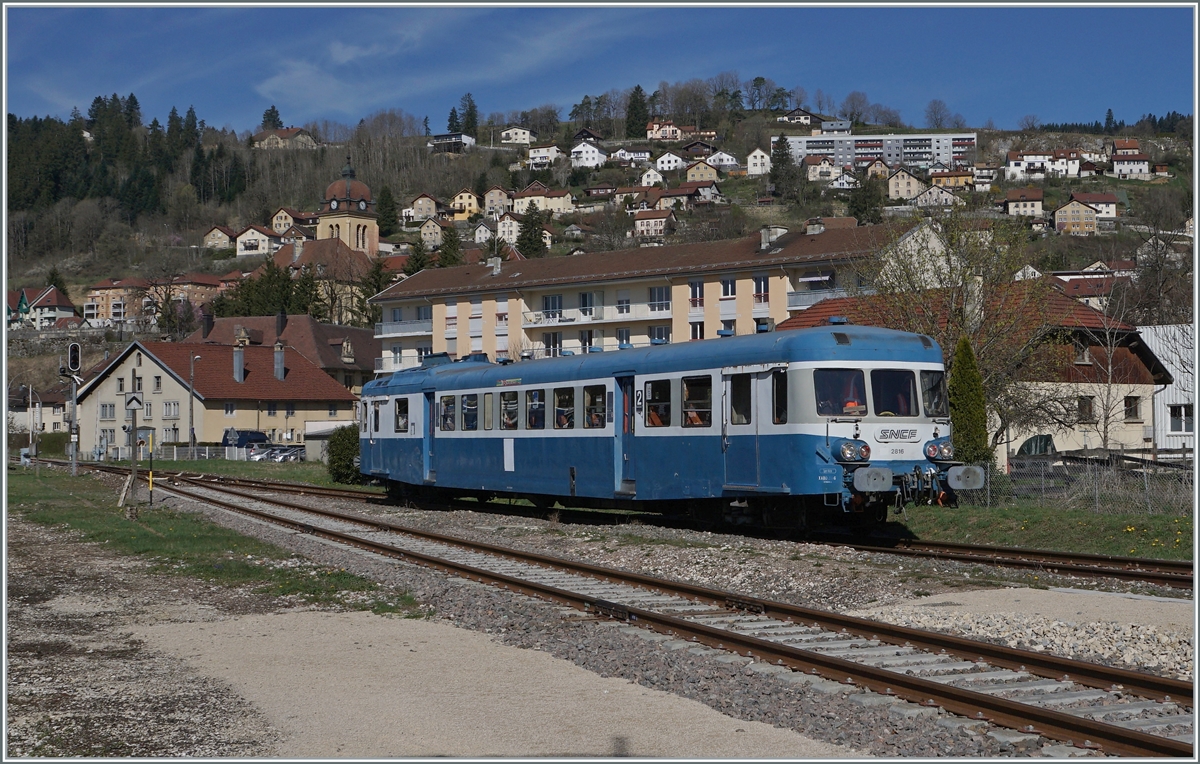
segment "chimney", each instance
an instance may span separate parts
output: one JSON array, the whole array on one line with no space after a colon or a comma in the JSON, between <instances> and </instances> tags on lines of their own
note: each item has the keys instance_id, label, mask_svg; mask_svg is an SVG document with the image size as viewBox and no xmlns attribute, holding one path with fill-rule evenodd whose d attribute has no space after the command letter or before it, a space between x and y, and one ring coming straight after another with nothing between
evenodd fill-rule
<instances>
[{"instance_id":1,"label":"chimney","mask_svg":"<svg viewBox=\"0 0 1200 764\"><path fill-rule=\"evenodd\" d=\"M760 251L767 251L771 242L770 235L770 227L767 225L763 225L760 230Z\"/></svg>"},{"instance_id":2,"label":"chimney","mask_svg":"<svg viewBox=\"0 0 1200 764\"><path fill-rule=\"evenodd\" d=\"M240 383L244 382L245 375L244 362L244 348L240 345L235 345L233 349L233 375L236 382Z\"/></svg>"},{"instance_id":3,"label":"chimney","mask_svg":"<svg viewBox=\"0 0 1200 764\"><path fill-rule=\"evenodd\" d=\"M214 316L210 313L204 313L202 316L203 325L202 334L202 339L207 339L214 326Z\"/></svg>"},{"instance_id":4,"label":"chimney","mask_svg":"<svg viewBox=\"0 0 1200 764\"><path fill-rule=\"evenodd\" d=\"M284 381L285 375L284 345L281 341L277 341L274 346L274 375L277 380Z\"/></svg>"},{"instance_id":5,"label":"chimney","mask_svg":"<svg viewBox=\"0 0 1200 764\"><path fill-rule=\"evenodd\" d=\"M302 254L304 246L304 239L297 237L293 240L293 250L291 262L294 263L298 261Z\"/></svg>"},{"instance_id":6,"label":"chimney","mask_svg":"<svg viewBox=\"0 0 1200 764\"><path fill-rule=\"evenodd\" d=\"M276 317L276 332L277 338L281 337L287 325L288 318L282 307Z\"/></svg>"},{"instance_id":7,"label":"chimney","mask_svg":"<svg viewBox=\"0 0 1200 764\"><path fill-rule=\"evenodd\" d=\"M487 264L491 269L493 277L500 274L502 259L499 257L495 257L487 259Z\"/></svg>"},{"instance_id":8,"label":"chimney","mask_svg":"<svg viewBox=\"0 0 1200 764\"><path fill-rule=\"evenodd\" d=\"M822 219L818 217L809 220L807 224L807 234L814 235L822 233L825 229Z\"/></svg>"}]
</instances>

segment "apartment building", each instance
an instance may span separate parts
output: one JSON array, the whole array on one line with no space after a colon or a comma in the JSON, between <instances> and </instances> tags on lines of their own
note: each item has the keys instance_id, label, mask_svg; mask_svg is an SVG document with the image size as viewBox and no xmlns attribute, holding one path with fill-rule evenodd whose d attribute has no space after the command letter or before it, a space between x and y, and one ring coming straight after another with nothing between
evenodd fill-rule
<instances>
[{"instance_id":1,"label":"apartment building","mask_svg":"<svg viewBox=\"0 0 1200 764\"><path fill-rule=\"evenodd\" d=\"M839 135L785 136L793 156L797 163L807 156L815 154L830 156L836 166L854 165L864 160L880 159L892 167L901 166L927 168L939 161L949 167L970 166L975 160L976 132L899 135L892 134L869 136ZM772 143L779 139L773 136Z\"/></svg>"},{"instance_id":2,"label":"apartment building","mask_svg":"<svg viewBox=\"0 0 1200 764\"><path fill-rule=\"evenodd\" d=\"M1073 235L1088 235L1096 233L1098 213L1096 209L1078 200L1073 199L1054 211L1055 227L1058 232Z\"/></svg>"},{"instance_id":3,"label":"apartment building","mask_svg":"<svg viewBox=\"0 0 1200 764\"><path fill-rule=\"evenodd\" d=\"M575 353L619 350L623 347L713 338L759 331L827 297L844 295L859 284L852 265L857 259L894 247L910 236L918 224L910 221L863 227L828 228L815 221L804 230L792 232L780 226L764 227L756 237L513 262L491 259L489 263L423 271L371 298L390 320L375 325L384 350L378 369L385 373L416 366L427 354L445 352L456 358L482 352L493 358L526 358Z\"/></svg>"}]
</instances>

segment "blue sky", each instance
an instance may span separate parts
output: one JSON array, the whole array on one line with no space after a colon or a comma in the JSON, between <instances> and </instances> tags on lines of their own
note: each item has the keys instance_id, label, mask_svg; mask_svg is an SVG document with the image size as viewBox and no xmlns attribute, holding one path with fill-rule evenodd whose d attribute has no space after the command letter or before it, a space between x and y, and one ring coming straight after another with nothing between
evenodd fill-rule
<instances>
[{"instance_id":1,"label":"blue sky","mask_svg":"<svg viewBox=\"0 0 1200 764\"><path fill-rule=\"evenodd\" d=\"M288 125L328 119L352 124L379 109L399 108L444 130L447 113L464 92L472 92L482 114L556 103L565 116L581 96L641 84L649 94L661 80L705 79L725 70L736 70L744 80L763 74L785 87L803 86L811 97L819 87L840 101L854 89L899 111L906 122L922 126L925 104L938 97L975 127L992 118L999 128L1015 128L1022 115L1035 114L1044 122L1103 120L1106 109L1130 123L1144 113L1193 112L1195 23L1192 7L805 7L775 8L595 7L519 8L379 7L7 7L5 111L22 116L67 116L76 105L85 113L95 95L136 93L147 121L192 104L209 125L243 130L256 128L266 107L275 104Z\"/></svg>"}]
</instances>

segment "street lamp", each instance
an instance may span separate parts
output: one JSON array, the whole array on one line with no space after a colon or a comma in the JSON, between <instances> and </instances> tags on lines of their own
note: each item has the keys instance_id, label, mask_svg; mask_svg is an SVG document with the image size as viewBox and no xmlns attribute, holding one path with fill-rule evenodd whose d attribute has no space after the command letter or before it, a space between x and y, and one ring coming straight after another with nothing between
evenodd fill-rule
<instances>
[{"instance_id":1,"label":"street lamp","mask_svg":"<svg viewBox=\"0 0 1200 764\"><path fill-rule=\"evenodd\" d=\"M190 458L195 460L195 448L196 448L194 427L193 422L194 398L194 367L195 361L201 360L201 355L195 355L190 358L189 367L189 434Z\"/></svg>"}]
</instances>

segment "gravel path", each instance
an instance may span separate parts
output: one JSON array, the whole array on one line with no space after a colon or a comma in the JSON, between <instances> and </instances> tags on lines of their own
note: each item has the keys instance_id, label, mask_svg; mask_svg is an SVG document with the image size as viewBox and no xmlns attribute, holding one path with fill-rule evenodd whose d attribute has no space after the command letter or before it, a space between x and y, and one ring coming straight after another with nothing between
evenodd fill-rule
<instances>
[{"instance_id":1,"label":"gravel path","mask_svg":"<svg viewBox=\"0 0 1200 764\"><path fill-rule=\"evenodd\" d=\"M108 696L119 696L128 661L154 663L168 680L140 683L129 706L111 705L126 732L98 737L116 755L316 756L461 755L831 756L839 755L986 756L1062 753L1044 739L1008 735L915 707L867 706L859 692L827 692L704 651L672 650L629 630L565 613L556 606L455 579L207 509L200 510L226 525L289 548L323 565L336 565L412 594L435 612L433 621L404 621L356 613L300 612L236 592L140 575L134 563L103 558L120 574L84 599L116 597L100 617L82 615L75 619L110 623L104 638L124 646L130 655L107 652L103 660L62 653L13 652L14 643L75 640L54 630L76 627L60 613L67 593L10 599L10 755L55 752L53 724L85 724L83 694L101 685ZM850 550L638 526L594 528L458 512L434 513L384 508L400 522L526 548L840 611L862 611L1002 641L1038 638L1043 650L1123 662L1133 651L1113 650L1114 640L1144 648L1139 659L1191 675L1192 616L1145 614L1190 611L1190 599L1167 602L1121 598L1135 609L1114 608L1112 595L1066 595L1063 602L1043 601L1039 610L995 607L1031 589L1004 590L998 573L942 563L902 563ZM475 657L466 674L484 696L494 675L502 686L545 669L562 697L550 705L513 700L484 707L444 734L429 720L414 737L403 720L372 719L360 735L340 724L324 736L314 731L332 706L303 699L342 694L348 704L361 695L327 662L311 661L313 645L339 645L388 677L448 660L458 648ZM517 727L503 720L510 716L542 720L571 734L542 737L531 729L514 738L474 737L468 730ZM10 518L10 592L22 569L14 539L29 533L33 559L48 541ZM597 687L630 694L616 708L640 701L660 711L606 717ZM263 632L291 650L277 662L245 659L264 644ZM663 731L703 719L712 736L664 737ZM194 713L214 716L187 728L204 740L183 740L170 729ZM643 736L635 722L674 712L678 703L681 715ZM387 661L404 641L429 657L415 662ZM47 570L32 577L61 582L87 581L70 571ZM87 659L107 668L77 675L56 673ZM212 647L239 634L236 663ZM155 702L177 709L180 717L138 715ZM61 553L40 558L42 567L68 558L79 569L80 561ZM566 713L576 680L579 684L580 711ZM429 710L438 709L437 683L424 693ZM1083 642L1070 622L1096 624ZM1084 617L1080 597L1105 601ZM44 698L78 698L79 702L45 706ZM403 695L380 707L404 708ZM504 672L529 660L528 670ZM172 498L180 509L195 506ZM19 640L19 628L34 629Z\"/></svg>"}]
</instances>

